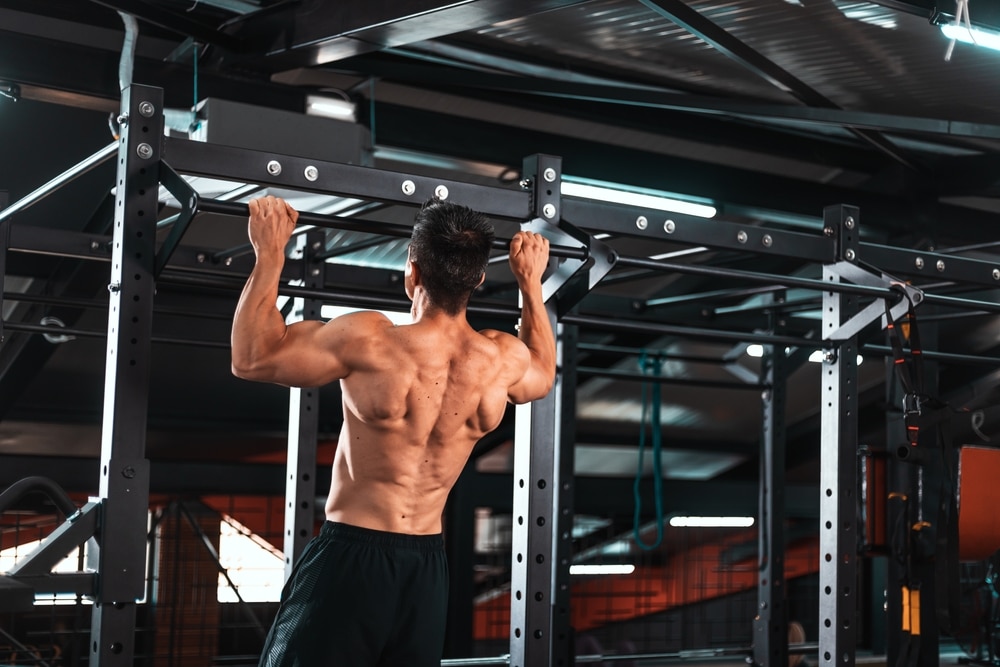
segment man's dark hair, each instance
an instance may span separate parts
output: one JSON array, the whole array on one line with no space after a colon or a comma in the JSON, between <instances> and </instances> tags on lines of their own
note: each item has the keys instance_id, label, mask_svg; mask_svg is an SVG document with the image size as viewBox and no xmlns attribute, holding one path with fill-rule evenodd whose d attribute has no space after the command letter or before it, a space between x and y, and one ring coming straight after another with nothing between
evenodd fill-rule
<instances>
[{"instance_id":1,"label":"man's dark hair","mask_svg":"<svg viewBox=\"0 0 1000 667\"><path fill-rule=\"evenodd\" d=\"M418 265L424 286L433 305L452 315L458 314L466 307L487 266L495 234L493 227L485 215L464 206L433 199L425 203L416 216L410 247L411 259Z\"/></svg>"}]
</instances>

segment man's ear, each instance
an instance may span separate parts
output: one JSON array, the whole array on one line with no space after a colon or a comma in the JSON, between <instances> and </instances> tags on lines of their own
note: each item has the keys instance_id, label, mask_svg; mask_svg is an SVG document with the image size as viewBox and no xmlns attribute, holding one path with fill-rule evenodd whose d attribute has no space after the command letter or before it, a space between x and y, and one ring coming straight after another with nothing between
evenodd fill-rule
<instances>
[{"instance_id":1,"label":"man's ear","mask_svg":"<svg viewBox=\"0 0 1000 667\"><path fill-rule=\"evenodd\" d=\"M483 284L485 280L485 270L482 274L480 279L476 286L477 288Z\"/></svg>"}]
</instances>

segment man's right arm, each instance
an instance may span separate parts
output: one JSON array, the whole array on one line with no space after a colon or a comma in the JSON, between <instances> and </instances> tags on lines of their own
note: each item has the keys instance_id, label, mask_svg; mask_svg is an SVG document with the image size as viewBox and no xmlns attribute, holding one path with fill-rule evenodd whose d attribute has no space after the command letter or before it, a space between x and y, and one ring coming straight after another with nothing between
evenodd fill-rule
<instances>
[{"instance_id":1,"label":"man's right arm","mask_svg":"<svg viewBox=\"0 0 1000 667\"><path fill-rule=\"evenodd\" d=\"M510 264L522 294L522 310L518 337L527 349L529 356L526 371L508 390L508 399L515 404L524 403L542 398L548 394L554 382L556 370L556 354L555 339L543 297L541 279L548 262L548 241L541 235L522 231L515 235L510 244Z\"/></svg>"}]
</instances>

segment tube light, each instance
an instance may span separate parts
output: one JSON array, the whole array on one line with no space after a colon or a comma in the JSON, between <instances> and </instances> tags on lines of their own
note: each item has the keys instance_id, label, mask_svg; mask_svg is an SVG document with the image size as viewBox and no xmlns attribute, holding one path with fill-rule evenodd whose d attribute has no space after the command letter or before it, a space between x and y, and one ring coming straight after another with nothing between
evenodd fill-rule
<instances>
[{"instance_id":1,"label":"tube light","mask_svg":"<svg viewBox=\"0 0 1000 667\"><path fill-rule=\"evenodd\" d=\"M570 566L570 575L625 575L632 574L635 570L635 564L575 564Z\"/></svg>"},{"instance_id":2,"label":"tube light","mask_svg":"<svg viewBox=\"0 0 1000 667\"><path fill-rule=\"evenodd\" d=\"M759 344L749 344L746 349L747 356L757 358L761 358L763 355L763 345ZM824 362L824 353L820 350L814 350L808 358L808 362L819 363ZM859 354L856 358L857 365L861 365L863 362L863 356ZM789 351L786 347L786 353Z\"/></svg>"},{"instance_id":3,"label":"tube light","mask_svg":"<svg viewBox=\"0 0 1000 667\"><path fill-rule=\"evenodd\" d=\"M617 187L601 186L568 180L564 180L561 184L561 195L653 209L705 218L713 218L718 210L713 206L675 199L651 192L639 192Z\"/></svg>"},{"instance_id":4,"label":"tube light","mask_svg":"<svg viewBox=\"0 0 1000 667\"><path fill-rule=\"evenodd\" d=\"M995 50L1000 50L1000 34L994 32L973 27L971 30L964 26L948 23L941 25L941 31L948 39L960 41L964 43L972 44Z\"/></svg>"},{"instance_id":5,"label":"tube light","mask_svg":"<svg viewBox=\"0 0 1000 667\"><path fill-rule=\"evenodd\" d=\"M753 526L755 520L754 517L740 516L674 516L669 520L669 525L673 527L734 527L745 528Z\"/></svg>"},{"instance_id":6,"label":"tube light","mask_svg":"<svg viewBox=\"0 0 1000 667\"><path fill-rule=\"evenodd\" d=\"M306 113L310 115L319 116L344 121L349 121L353 122L355 119L355 104L347 99L339 99L321 95L308 95L306 99Z\"/></svg>"}]
</instances>

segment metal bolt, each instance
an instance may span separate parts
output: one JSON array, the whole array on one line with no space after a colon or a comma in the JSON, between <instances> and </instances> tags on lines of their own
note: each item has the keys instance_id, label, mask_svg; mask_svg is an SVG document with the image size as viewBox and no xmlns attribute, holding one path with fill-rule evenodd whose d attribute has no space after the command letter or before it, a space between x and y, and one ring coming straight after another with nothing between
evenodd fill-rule
<instances>
[{"instance_id":1,"label":"metal bolt","mask_svg":"<svg viewBox=\"0 0 1000 667\"><path fill-rule=\"evenodd\" d=\"M746 243L748 239L748 234L744 231L740 231L737 235L737 239L739 243L744 244Z\"/></svg>"},{"instance_id":2,"label":"metal bolt","mask_svg":"<svg viewBox=\"0 0 1000 667\"><path fill-rule=\"evenodd\" d=\"M311 248L314 252L320 250L321 246L322 248L322 243L319 241L315 241L311 244Z\"/></svg>"},{"instance_id":3,"label":"metal bolt","mask_svg":"<svg viewBox=\"0 0 1000 667\"><path fill-rule=\"evenodd\" d=\"M609 252L606 259L609 264L613 264L617 262L618 258L618 256L616 252L612 251L610 252Z\"/></svg>"},{"instance_id":4,"label":"metal bolt","mask_svg":"<svg viewBox=\"0 0 1000 667\"><path fill-rule=\"evenodd\" d=\"M411 180L406 180L401 184L401 189L404 195L410 196L414 194L415 190L415 183Z\"/></svg>"},{"instance_id":5,"label":"metal bolt","mask_svg":"<svg viewBox=\"0 0 1000 667\"><path fill-rule=\"evenodd\" d=\"M282 166L277 160L272 160L267 163L266 167L267 173L273 176L276 176L280 174L282 170Z\"/></svg>"},{"instance_id":6,"label":"metal bolt","mask_svg":"<svg viewBox=\"0 0 1000 667\"><path fill-rule=\"evenodd\" d=\"M644 216L639 216L636 220L635 224L637 228L641 230L645 230L648 225L648 219Z\"/></svg>"},{"instance_id":7,"label":"metal bolt","mask_svg":"<svg viewBox=\"0 0 1000 667\"><path fill-rule=\"evenodd\" d=\"M834 235L834 231L833 227L827 226L828 227L824 227L823 231L824 235L828 237L832 237Z\"/></svg>"},{"instance_id":8,"label":"metal bolt","mask_svg":"<svg viewBox=\"0 0 1000 667\"><path fill-rule=\"evenodd\" d=\"M767 234L765 234L762 239L762 244L766 247L771 247L773 242L771 235Z\"/></svg>"},{"instance_id":9,"label":"metal bolt","mask_svg":"<svg viewBox=\"0 0 1000 667\"><path fill-rule=\"evenodd\" d=\"M550 167L545 169L543 173L543 177L545 181L550 183L555 181L557 175L555 169Z\"/></svg>"},{"instance_id":10,"label":"metal bolt","mask_svg":"<svg viewBox=\"0 0 1000 667\"><path fill-rule=\"evenodd\" d=\"M317 180L318 176L318 169L312 165L308 165L304 170L304 176L308 181L313 182Z\"/></svg>"},{"instance_id":11,"label":"metal bolt","mask_svg":"<svg viewBox=\"0 0 1000 667\"><path fill-rule=\"evenodd\" d=\"M224 262L225 266L231 266L233 262L233 258L231 257L227 257Z\"/></svg>"},{"instance_id":12,"label":"metal bolt","mask_svg":"<svg viewBox=\"0 0 1000 667\"><path fill-rule=\"evenodd\" d=\"M673 234L676 228L675 221L667 219L664 224L664 231L668 234Z\"/></svg>"},{"instance_id":13,"label":"metal bolt","mask_svg":"<svg viewBox=\"0 0 1000 667\"><path fill-rule=\"evenodd\" d=\"M553 204L549 203L544 205L542 211L544 217L551 219L555 217L556 213L556 208Z\"/></svg>"},{"instance_id":14,"label":"metal bolt","mask_svg":"<svg viewBox=\"0 0 1000 667\"><path fill-rule=\"evenodd\" d=\"M850 261L852 261L855 259L856 255L855 251L852 249L847 249L845 253L845 258Z\"/></svg>"},{"instance_id":15,"label":"metal bolt","mask_svg":"<svg viewBox=\"0 0 1000 667\"><path fill-rule=\"evenodd\" d=\"M845 220L845 226L849 229L854 229L855 225L855 221L853 217L852 216L848 216Z\"/></svg>"},{"instance_id":16,"label":"metal bolt","mask_svg":"<svg viewBox=\"0 0 1000 667\"><path fill-rule=\"evenodd\" d=\"M149 159L153 154L153 150L151 146L147 143L140 143L137 147L137 154L140 158L145 159Z\"/></svg>"},{"instance_id":17,"label":"metal bolt","mask_svg":"<svg viewBox=\"0 0 1000 667\"><path fill-rule=\"evenodd\" d=\"M127 113L123 113L118 115L116 121L119 126L123 127L128 124L129 117Z\"/></svg>"},{"instance_id":18,"label":"metal bolt","mask_svg":"<svg viewBox=\"0 0 1000 667\"><path fill-rule=\"evenodd\" d=\"M100 247L100 243L97 241L91 241L90 244L90 249L93 251L97 251Z\"/></svg>"},{"instance_id":19,"label":"metal bolt","mask_svg":"<svg viewBox=\"0 0 1000 667\"><path fill-rule=\"evenodd\" d=\"M154 114L155 108L151 102L147 101L144 101L139 104L138 109L139 113L143 116L149 118Z\"/></svg>"},{"instance_id":20,"label":"metal bolt","mask_svg":"<svg viewBox=\"0 0 1000 667\"><path fill-rule=\"evenodd\" d=\"M205 253L199 253L196 255L196 259L198 263L204 263L207 259L207 257Z\"/></svg>"},{"instance_id":21,"label":"metal bolt","mask_svg":"<svg viewBox=\"0 0 1000 667\"><path fill-rule=\"evenodd\" d=\"M448 198L449 194L448 188L444 185L439 185L435 188L434 193L435 197L441 200L444 200Z\"/></svg>"},{"instance_id":22,"label":"metal bolt","mask_svg":"<svg viewBox=\"0 0 1000 667\"><path fill-rule=\"evenodd\" d=\"M134 467L130 466L125 466L122 470L122 474L124 478L131 479L136 476L136 471Z\"/></svg>"},{"instance_id":23,"label":"metal bolt","mask_svg":"<svg viewBox=\"0 0 1000 667\"><path fill-rule=\"evenodd\" d=\"M938 260L936 264L936 267L939 272L944 271L946 267L945 262L942 260Z\"/></svg>"},{"instance_id":24,"label":"metal bolt","mask_svg":"<svg viewBox=\"0 0 1000 667\"><path fill-rule=\"evenodd\" d=\"M767 605L768 606L766 601L761 601L759 604L761 609L767 609Z\"/></svg>"},{"instance_id":25,"label":"metal bolt","mask_svg":"<svg viewBox=\"0 0 1000 667\"><path fill-rule=\"evenodd\" d=\"M320 274L320 269L318 268L315 268L311 269L311 275L314 276L319 276Z\"/></svg>"},{"instance_id":26,"label":"metal bolt","mask_svg":"<svg viewBox=\"0 0 1000 667\"><path fill-rule=\"evenodd\" d=\"M823 352L823 359L825 363L833 363L836 359L836 354L832 350L828 350Z\"/></svg>"},{"instance_id":27,"label":"metal bolt","mask_svg":"<svg viewBox=\"0 0 1000 667\"><path fill-rule=\"evenodd\" d=\"M924 260L922 257L919 257L915 258L915 267L918 269L923 269L925 264Z\"/></svg>"},{"instance_id":28,"label":"metal bolt","mask_svg":"<svg viewBox=\"0 0 1000 667\"><path fill-rule=\"evenodd\" d=\"M119 292L121 288L120 283L113 282L108 285L108 291L113 294Z\"/></svg>"},{"instance_id":29,"label":"metal bolt","mask_svg":"<svg viewBox=\"0 0 1000 667\"><path fill-rule=\"evenodd\" d=\"M519 185L522 189L526 190L530 188L531 186L531 179L525 178L524 178L519 181Z\"/></svg>"},{"instance_id":30,"label":"metal bolt","mask_svg":"<svg viewBox=\"0 0 1000 667\"><path fill-rule=\"evenodd\" d=\"M992 272L992 276L994 280L1000 280L1000 269L994 269Z\"/></svg>"},{"instance_id":31,"label":"metal bolt","mask_svg":"<svg viewBox=\"0 0 1000 667\"><path fill-rule=\"evenodd\" d=\"M770 400L771 396L770 391L766 390L761 393L761 399L765 401Z\"/></svg>"},{"instance_id":32,"label":"metal bolt","mask_svg":"<svg viewBox=\"0 0 1000 667\"><path fill-rule=\"evenodd\" d=\"M915 304L921 302L924 296L920 293L918 292L913 294L912 299Z\"/></svg>"}]
</instances>

